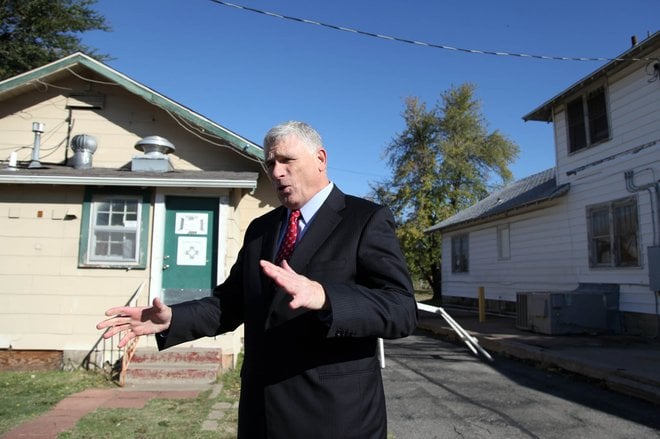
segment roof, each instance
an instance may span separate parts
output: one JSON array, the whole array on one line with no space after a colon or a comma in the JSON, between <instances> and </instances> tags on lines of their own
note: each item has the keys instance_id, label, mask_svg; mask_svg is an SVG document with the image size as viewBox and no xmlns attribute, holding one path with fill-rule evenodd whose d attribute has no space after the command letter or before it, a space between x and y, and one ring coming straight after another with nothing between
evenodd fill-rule
<instances>
[{"instance_id":1,"label":"roof","mask_svg":"<svg viewBox=\"0 0 660 439\"><path fill-rule=\"evenodd\" d=\"M577 82L565 90L541 105L523 117L524 122L532 120L537 121L552 122L552 109L558 104L564 101L569 97L585 87L602 78L612 74L638 61L647 56L652 52L660 47L660 30L631 48L603 66Z\"/></svg>"},{"instance_id":2,"label":"roof","mask_svg":"<svg viewBox=\"0 0 660 439\"><path fill-rule=\"evenodd\" d=\"M114 82L128 91L142 98L148 102L200 127L210 134L218 137L226 142L229 147L256 160L263 161L263 149L258 145L203 116L113 69L101 62L82 53L78 52L51 63L5 80L0 82L0 100L22 93L37 81L49 79L66 74L76 74L71 69L80 66L84 66L110 81Z\"/></svg>"},{"instance_id":3,"label":"roof","mask_svg":"<svg viewBox=\"0 0 660 439\"><path fill-rule=\"evenodd\" d=\"M515 182L490 195L484 199L437 224L425 230L425 233L436 232L450 228L458 228L478 222L482 222L490 218L557 198L567 193L570 187L568 183L557 187L556 172L554 167Z\"/></svg>"},{"instance_id":4,"label":"roof","mask_svg":"<svg viewBox=\"0 0 660 439\"><path fill-rule=\"evenodd\" d=\"M55 165L43 165L43 168L17 168L13 170L6 168L0 168L0 184L34 184L57 185L82 185L145 187L180 187L213 188L242 188L254 190L257 186L258 172L200 171L140 172L128 170L103 168L81 169Z\"/></svg>"}]
</instances>

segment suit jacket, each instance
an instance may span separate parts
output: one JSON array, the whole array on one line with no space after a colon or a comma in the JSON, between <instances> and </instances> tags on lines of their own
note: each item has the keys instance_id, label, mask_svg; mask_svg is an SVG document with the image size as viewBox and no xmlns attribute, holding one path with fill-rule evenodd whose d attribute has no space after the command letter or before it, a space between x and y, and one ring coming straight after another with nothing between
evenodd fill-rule
<instances>
[{"instance_id":1,"label":"suit jacket","mask_svg":"<svg viewBox=\"0 0 660 439\"><path fill-rule=\"evenodd\" d=\"M287 210L280 207L254 220L246 232L243 246L227 280L216 288L212 297L174 305L171 327L165 337L160 337L159 346L163 348L204 336L212 336L232 330L245 322L244 357L239 415L239 438L385 438L387 424L383 386L377 354L377 338L395 338L407 336L417 327L417 312L411 281L395 233L394 219L389 209L359 198L345 195L335 187L308 227L289 260L291 267L298 273L318 282L323 286L330 304L330 311L290 310L288 296L263 274L259 264L259 259L274 260L278 236L286 223Z\"/></svg>"}]
</instances>

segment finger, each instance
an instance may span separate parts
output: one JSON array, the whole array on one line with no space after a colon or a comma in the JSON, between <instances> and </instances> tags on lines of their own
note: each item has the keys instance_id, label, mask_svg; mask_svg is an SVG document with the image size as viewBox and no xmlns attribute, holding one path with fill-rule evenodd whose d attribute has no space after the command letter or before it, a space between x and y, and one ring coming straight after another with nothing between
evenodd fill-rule
<instances>
[{"instance_id":1,"label":"finger","mask_svg":"<svg viewBox=\"0 0 660 439\"><path fill-rule=\"evenodd\" d=\"M126 334L120 341L118 345L119 348L122 348L126 346L130 340L136 337L136 334L130 331L126 333Z\"/></svg>"},{"instance_id":2,"label":"finger","mask_svg":"<svg viewBox=\"0 0 660 439\"><path fill-rule=\"evenodd\" d=\"M280 268L280 267L266 260L260 260L260 265L264 271L271 271L271 272Z\"/></svg>"},{"instance_id":3,"label":"finger","mask_svg":"<svg viewBox=\"0 0 660 439\"><path fill-rule=\"evenodd\" d=\"M155 297L152 303L154 308L155 308L159 311L161 311L166 308L164 304L159 297Z\"/></svg>"},{"instance_id":4,"label":"finger","mask_svg":"<svg viewBox=\"0 0 660 439\"><path fill-rule=\"evenodd\" d=\"M286 259L284 259L283 261L282 259L281 267L286 271L291 273L295 273L295 271L291 268Z\"/></svg>"},{"instance_id":5,"label":"finger","mask_svg":"<svg viewBox=\"0 0 660 439\"><path fill-rule=\"evenodd\" d=\"M100 330L114 326L115 326L120 322L118 322L116 317L112 317L112 318L107 319L100 322L96 325L96 328Z\"/></svg>"},{"instance_id":6,"label":"finger","mask_svg":"<svg viewBox=\"0 0 660 439\"><path fill-rule=\"evenodd\" d=\"M299 308L303 306L300 302L297 295L290 295L291 299L288 305L290 309L294 310Z\"/></svg>"},{"instance_id":7,"label":"finger","mask_svg":"<svg viewBox=\"0 0 660 439\"><path fill-rule=\"evenodd\" d=\"M105 315L108 316L115 316L128 313L130 309L130 308L123 306L119 307L114 307L109 309L105 311Z\"/></svg>"},{"instance_id":8,"label":"finger","mask_svg":"<svg viewBox=\"0 0 660 439\"><path fill-rule=\"evenodd\" d=\"M103 334L103 338L107 339L112 337L118 334L119 333L124 332L130 330L130 328L127 324L126 326L113 326L107 329Z\"/></svg>"},{"instance_id":9,"label":"finger","mask_svg":"<svg viewBox=\"0 0 660 439\"><path fill-rule=\"evenodd\" d=\"M283 269L267 261L261 259L260 264L262 268L262 269L267 276L273 279L277 276L278 272L279 272Z\"/></svg>"},{"instance_id":10,"label":"finger","mask_svg":"<svg viewBox=\"0 0 660 439\"><path fill-rule=\"evenodd\" d=\"M127 325L131 323L132 319L130 316L116 316L107 319L97 324L97 329L102 329L110 327L117 326Z\"/></svg>"}]
</instances>

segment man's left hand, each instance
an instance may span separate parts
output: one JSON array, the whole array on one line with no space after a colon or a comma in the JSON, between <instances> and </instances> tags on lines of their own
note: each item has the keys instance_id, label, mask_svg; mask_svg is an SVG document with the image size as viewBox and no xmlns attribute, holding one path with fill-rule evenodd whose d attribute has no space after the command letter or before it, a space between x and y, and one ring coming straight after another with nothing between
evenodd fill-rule
<instances>
[{"instance_id":1,"label":"man's left hand","mask_svg":"<svg viewBox=\"0 0 660 439\"><path fill-rule=\"evenodd\" d=\"M265 274L269 277L291 297L289 305L291 309L305 308L312 310L319 310L326 308L326 294L321 284L297 273L291 268L285 260L278 266L265 260L261 260L260 264Z\"/></svg>"}]
</instances>

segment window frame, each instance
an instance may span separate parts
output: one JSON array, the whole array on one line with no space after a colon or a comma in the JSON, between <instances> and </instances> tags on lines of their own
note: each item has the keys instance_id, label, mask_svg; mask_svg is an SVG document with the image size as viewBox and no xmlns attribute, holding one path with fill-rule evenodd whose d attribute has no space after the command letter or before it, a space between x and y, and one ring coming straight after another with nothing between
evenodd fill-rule
<instances>
[{"instance_id":1,"label":"window frame","mask_svg":"<svg viewBox=\"0 0 660 439\"><path fill-rule=\"evenodd\" d=\"M85 192L82 209L82 216L79 246L78 268L108 268L131 269L146 269L147 261L149 216L150 208L150 190L116 190L111 189L87 188ZM111 230L112 226L96 226L95 223L98 203L122 199L131 198L137 200L137 215L135 231L136 235L136 241L135 257L131 259L117 260L100 258L95 260L91 253L93 247L95 226L100 228L107 227Z\"/></svg>"},{"instance_id":2,"label":"window frame","mask_svg":"<svg viewBox=\"0 0 660 439\"><path fill-rule=\"evenodd\" d=\"M469 273L469 236L468 232L463 234L455 235L451 237L451 263L452 261L451 269L452 273Z\"/></svg>"},{"instance_id":3,"label":"window frame","mask_svg":"<svg viewBox=\"0 0 660 439\"><path fill-rule=\"evenodd\" d=\"M589 267L594 269L629 268L641 268L640 232L638 201L636 196L631 196L603 203L587 206L586 211L588 242L588 251ZM635 230L622 230L622 223L617 220L617 210L631 207L632 221ZM635 258L633 261L627 260L623 254L625 237L632 246L634 254L627 252ZM595 230L596 214L601 217L600 225L603 230ZM605 251L608 256L607 258L600 257ZM607 218L607 224L603 224L603 218ZM602 227L606 225L607 231ZM634 242L629 241L632 237Z\"/></svg>"},{"instance_id":4,"label":"window frame","mask_svg":"<svg viewBox=\"0 0 660 439\"><path fill-rule=\"evenodd\" d=\"M608 99L608 88L603 84L588 90L566 103L565 112L566 131L568 154L574 154L607 141L611 139L611 132L610 109Z\"/></svg>"}]
</instances>

